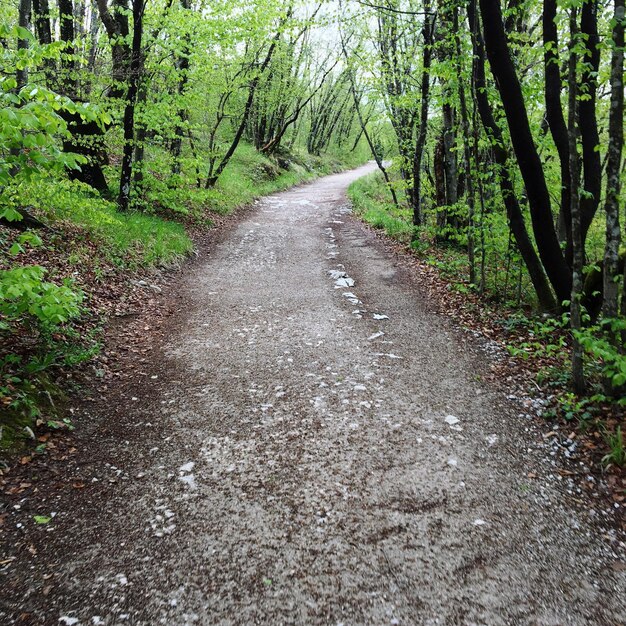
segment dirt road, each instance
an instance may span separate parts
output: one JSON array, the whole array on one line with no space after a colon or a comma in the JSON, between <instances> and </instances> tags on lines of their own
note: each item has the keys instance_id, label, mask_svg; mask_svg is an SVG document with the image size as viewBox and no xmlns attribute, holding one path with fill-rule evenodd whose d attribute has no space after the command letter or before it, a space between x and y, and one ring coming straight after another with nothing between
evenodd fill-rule
<instances>
[{"instance_id":1,"label":"dirt road","mask_svg":"<svg viewBox=\"0 0 626 626\"><path fill-rule=\"evenodd\" d=\"M47 504L56 515L46 527L25 526L43 536L36 558L14 560L3 574L0 622L77 625L238 624L569 625L626 623L626 583L617 542L600 535L585 507L575 509L559 481L531 481L526 474L552 463L548 453L527 432L528 423L503 393L480 382L486 363L477 346L429 309L412 277L347 210L346 186L371 166L331 177L264 199L185 279L178 292L179 310L169 322L167 340L152 362L139 366L143 378L113 399L103 399L96 414L81 417L87 443L76 471L87 486ZM106 426L107 405L117 424Z\"/></svg>"}]
</instances>

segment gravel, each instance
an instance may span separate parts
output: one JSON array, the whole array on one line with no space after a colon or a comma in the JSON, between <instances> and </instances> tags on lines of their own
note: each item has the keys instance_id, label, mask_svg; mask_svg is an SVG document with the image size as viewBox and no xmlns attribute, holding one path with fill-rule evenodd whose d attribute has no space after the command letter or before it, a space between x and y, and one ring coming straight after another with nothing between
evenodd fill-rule
<instances>
[{"instance_id":1,"label":"gravel","mask_svg":"<svg viewBox=\"0 0 626 626\"><path fill-rule=\"evenodd\" d=\"M623 538L598 526L597 515L568 495L566 482L548 479L528 480L528 472L551 476L550 444L539 446L507 393L480 382L489 358L444 318L432 312L411 273L350 215L344 195L349 182L371 170L370 165L353 172L331 176L260 201L230 234L197 261L172 296L175 308L162 346L131 382L105 393L93 410L81 412L82 445L74 472L86 482L85 489L65 491L46 506L57 513L45 529L28 522L34 503L13 514L10 521L37 538L37 557L20 555L3 570L0 615L3 624L133 625L236 624L605 625L626 623Z\"/></svg>"}]
</instances>

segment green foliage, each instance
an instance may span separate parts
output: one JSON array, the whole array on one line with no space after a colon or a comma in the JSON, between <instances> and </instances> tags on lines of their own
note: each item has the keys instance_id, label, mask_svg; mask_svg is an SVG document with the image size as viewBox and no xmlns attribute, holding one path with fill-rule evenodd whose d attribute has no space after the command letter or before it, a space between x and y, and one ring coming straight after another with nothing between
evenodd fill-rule
<instances>
[{"instance_id":1,"label":"green foliage","mask_svg":"<svg viewBox=\"0 0 626 626\"><path fill-rule=\"evenodd\" d=\"M587 354L592 358L597 365L601 375L605 380L612 391L617 395L619 404L626 407L626 396L622 393L626 388L626 320L622 318L613 319L605 318L599 324L585 328L580 331L576 332L576 336Z\"/></svg>"},{"instance_id":2,"label":"green foliage","mask_svg":"<svg viewBox=\"0 0 626 626\"><path fill-rule=\"evenodd\" d=\"M348 195L353 205L355 212L359 215L368 223L375 227L383 230L392 237L401 241L407 242L411 241L414 229L411 223L411 214L408 209L394 206L389 200L388 192L385 188L385 184L381 174L377 172L356 181L349 188Z\"/></svg>"},{"instance_id":3,"label":"green foliage","mask_svg":"<svg viewBox=\"0 0 626 626\"><path fill-rule=\"evenodd\" d=\"M29 325L34 322L43 329L50 330L61 324L65 323L79 315L79 307L82 297L80 293L74 293L67 284L61 286L44 281L45 269L39 266L29 266L25 267L16 267L9 270L0 270L0 330L6 330L10 329L11 324L20 321L26 321Z\"/></svg>"},{"instance_id":4,"label":"green foliage","mask_svg":"<svg viewBox=\"0 0 626 626\"><path fill-rule=\"evenodd\" d=\"M80 182L57 178L24 190L23 198L27 202L40 208L49 221L62 227L70 224L81 229L98 244L98 255L120 267L135 268L142 266L167 265L177 262L191 252L192 244L182 225L140 212L119 213L113 202L103 199L90 187ZM76 258L82 263L94 262L92 250L80 255Z\"/></svg>"},{"instance_id":5,"label":"green foliage","mask_svg":"<svg viewBox=\"0 0 626 626\"><path fill-rule=\"evenodd\" d=\"M531 358L554 358L563 363L568 359L568 346L566 330L568 325L567 315L560 318L529 319L519 314L505 323L505 327L512 329L518 324L525 326L525 335L532 339L508 344L507 349L511 355L525 360Z\"/></svg>"},{"instance_id":6,"label":"green foliage","mask_svg":"<svg viewBox=\"0 0 626 626\"><path fill-rule=\"evenodd\" d=\"M568 421L577 421L579 425L583 425L591 420L597 411L594 405L594 399L588 398L580 398L571 392L567 392L556 396L556 406L548 410L544 413L544 417L549 418L559 416Z\"/></svg>"},{"instance_id":7,"label":"green foliage","mask_svg":"<svg viewBox=\"0 0 626 626\"><path fill-rule=\"evenodd\" d=\"M605 439L610 451L610 452L603 457L602 461L604 465L616 465L622 467L626 465L626 443L620 426L618 426L614 433L605 433Z\"/></svg>"}]
</instances>

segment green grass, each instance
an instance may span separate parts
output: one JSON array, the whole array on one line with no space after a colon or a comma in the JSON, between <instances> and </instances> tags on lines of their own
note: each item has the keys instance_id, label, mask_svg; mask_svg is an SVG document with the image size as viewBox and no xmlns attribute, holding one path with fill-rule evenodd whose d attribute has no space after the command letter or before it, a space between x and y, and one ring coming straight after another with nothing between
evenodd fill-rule
<instances>
[{"instance_id":1,"label":"green grass","mask_svg":"<svg viewBox=\"0 0 626 626\"><path fill-rule=\"evenodd\" d=\"M169 171L165 153L152 154L148 164L156 169L145 173L145 195L141 211L118 212L113 201L102 198L88 186L59 177L46 177L20 190L22 205L35 207L38 213L57 230L80 229L97 243L97 253L99 257L121 268L136 269L140 267L165 266L178 262L190 253L193 246L182 222L210 223L212 214L226 215L262 196L282 190L320 175L332 172L364 162L364 154L353 154L348 165L333 156L314 157L297 153L289 157L288 168L280 169L276 162L260 154L251 146L245 143L240 145L214 189L198 188L190 171L176 180L157 175L158 171ZM97 264L97 260L89 256L94 251L76 249L74 255L76 263L88 262ZM108 179L114 184L118 173L111 166L107 171ZM115 197L115 185L111 184L111 196Z\"/></svg>"},{"instance_id":2,"label":"green grass","mask_svg":"<svg viewBox=\"0 0 626 626\"><path fill-rule=\"evenodd\" d=\"M413 233L412 216L409 209L396 207L390 200L389 193L379 172L375 172L354 182L348 189L348 196L352 202L355 213L374 227L382 229L389 235L394 238L407 243L411 240Z\"/></svg>"},{"instance_id":3,"label":"green grass","mask_svg":"<svg viewBox=\"0 0 626 626\"><path fill-rule=\"evenodd\" d=\"M31 187L27 194L26 200L35 207L54 228L61 230L65 227L78 227L90 234L93 239L98 242L98 253L105 259L120 267L159 266L168 265L180 260L192 251L192 243L181 224L152 215L136 212L120 213L113 202L102 199L86 185L62 179Z\"/></svg>"},{"instance_id":4,"label":"green grass","mask_svg":"<svg viewBox=\"0 0 626 626\"><path fill-rule=\"evenodd\" d=\"M414 233L411 211L405 207L396 207L391 201L390 195L383 178L379 171L354 182L347 191L353 204L355 213L372 226L382 229L389 236L411 246L415 252L429 264L437 268L443 277L451 281L452 288L465 291L472 288L469 284L469 267L467 255L467 237L465 232L458 233L451 241L436 243L440 234L435 209L429 209L424 212L425 224L421 227L418 240L412 241ZM513 306L522 304L534 307L535 297L526 271L519 255L510 244L508 222L503 212L493 211L485 215L484 233L485 245L485 276L484 295L490 299ZM476 256L477 272L480 259L480 239L476 233ZM399 199L404 202L404 194L400 189ZM518 286L521 268L521 290Z\"/></svg>"}]
</instances>

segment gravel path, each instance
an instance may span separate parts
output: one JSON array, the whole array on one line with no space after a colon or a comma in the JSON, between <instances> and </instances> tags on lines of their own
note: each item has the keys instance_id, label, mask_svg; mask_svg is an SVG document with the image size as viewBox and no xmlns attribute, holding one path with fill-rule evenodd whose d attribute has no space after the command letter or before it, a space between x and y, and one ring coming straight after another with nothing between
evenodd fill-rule
<instances>
[{"instance_id":1,"label":"gravel path","mask_svg":"<svg viewBox=\"0 0 626 626\"><path fill-rule=\"evenodd\" d=\"M625 575L612 542L600 536L584 508L575 509L556 483L526 479L527 472L545 461L546 451L536 448L504 393L480 383L487 366L477 347L444 319L430 312L411 276L348 211L344 193L348 184L372 166L349 173L331 176L263 200L186 278L180 290L180 311L172 317L160 356L143 367L141 383L124 390L125 399L106 400L119 430L110 434L99 420L83 427L95 443L85 448L78 472L89 486L49 504L57 510L34 565L13 565L0 582L5 588L4 623L87 625L281 624L558 625L626 624Z\"/></svg>"}]
</instances>

